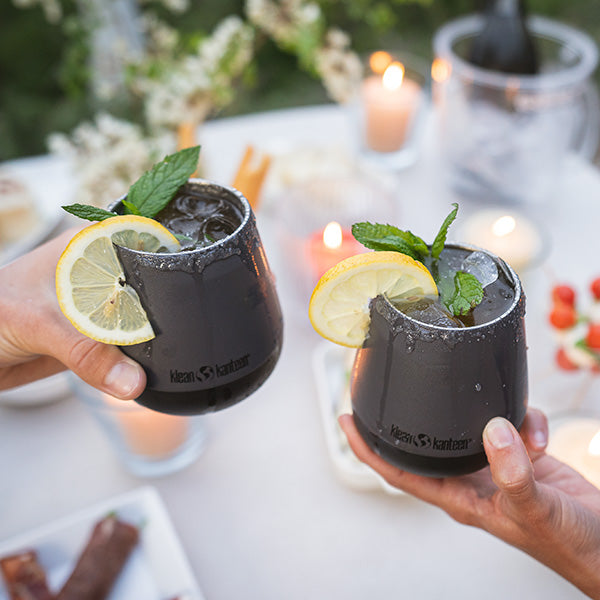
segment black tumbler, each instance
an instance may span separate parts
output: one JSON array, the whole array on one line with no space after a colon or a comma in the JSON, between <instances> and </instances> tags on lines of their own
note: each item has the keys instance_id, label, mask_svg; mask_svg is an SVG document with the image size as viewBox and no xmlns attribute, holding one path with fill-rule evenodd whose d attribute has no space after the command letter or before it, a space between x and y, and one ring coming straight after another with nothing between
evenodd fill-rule
<instances>
[{"instance_id":1,"label":"black tumbler","mask_svg":"<svg viewBox=\"0 0 600 600\"><path fill-rule=\"evenodd\" d=\"M518 276L501 259L494 257L514 291L513 301L504 313L484 324L462 328L442 327L421 323L397 310L384 296L373 299L370 308L371 319L369 335L357 353L352 371L351 390L354 418L357 428L368 445L388 462L402 469L422 475L441 477L464 474L478 470L487 464L481 435L487 422L494 416L506 417L519 429L525 416L528 392L526 346L524 321L525 299Z\"/></svg>"},{"instance_id":2,"label":"black tumbler","mask_svg":"<svg viewBox=\"0 0 600 600\"><path fill-rule=\"evenodd\" d=\"M136 291L157 336L148 342L122 347L123 352L141 364L147 374L147 387L135 401L149 408L169 414L194 415L223 409L244 399L260 387L275 367L281 350L283 329L282 316L273 278L258 232L254 215L246 198L237 190L199 179L192 179L186 185L187 189L201 197L226 200L238 208L242 216L241 224L232 234L207 247L170 254L142 252L122 247L115 246L128 282ZM120 213L120 201L110 207Z\"/></svg>"}]
</instances>

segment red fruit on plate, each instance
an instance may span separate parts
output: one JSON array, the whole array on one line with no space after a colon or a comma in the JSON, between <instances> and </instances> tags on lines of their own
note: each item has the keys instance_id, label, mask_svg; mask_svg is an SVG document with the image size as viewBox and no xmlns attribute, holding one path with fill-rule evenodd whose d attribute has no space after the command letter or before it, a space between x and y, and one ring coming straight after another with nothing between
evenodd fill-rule
<instances>
[{"instance_id":1,"label":"red fruit on plate","mask_svg":"<svg viewBox=\"0 0 600 600\"><path fill-rule=\"evenodd\" d=\"M596 323L597 324L589 324L588 331L585 340L589 348L600 351L600 324Z\"/></svg>"},{"instance_id":2,"label":"red fruit on plate","mask_svg":"<svg viewBox=\"0 0 600 600\"><path fill-rule=\"evenodd\" d=\"M566 329L575 325L577 321L577 315L573 306L559 302L555 304L549 316L550 323L557 329Z\"/></svg>"},{"instance_id":3,"label":"red fruit on plate","mask_svg":"<svg viewBox=\"0 0 600 600\"><path fill-rule=\"evenodd\" d=\"M552 292L552 298L554 302L560 302L564 303L568 305L574 306L575 302L576 295L574 290L571 286L562 284L553 287Z\"/></svg>"},{"instance_id":4,"label":"red fruit on plate","mask_svg":"<svg viewBox=\"0 0 600 600\"><path fill-rule=\"evenodd\" d=\"M578 370L579 369L578 365L577 365L570 360L565 351L564 348L559 348L555 356L555 359L558 366L560 368L563 370L570 371Z\"/></svg>"},{"instance_id":5,"label":"red fruit on plate","mask_svg":"<svg viewBox=\"0 0 600 600\"><path fill-rule=\"evenodd\" d=\"M590 289L593 295L596 300L600 300L600 277L594 279L590 285Z\"/></svg>"}]
</instances>

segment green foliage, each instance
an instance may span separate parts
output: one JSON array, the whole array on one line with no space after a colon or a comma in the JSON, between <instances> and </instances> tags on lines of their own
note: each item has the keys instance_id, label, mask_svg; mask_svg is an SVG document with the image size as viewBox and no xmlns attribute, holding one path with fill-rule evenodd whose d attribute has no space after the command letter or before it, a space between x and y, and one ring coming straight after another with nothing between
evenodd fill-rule
<instances>
[{"instance_id":1,"label":"green foliage","mask_svg":"<svg viewBox=\"0 0 600 600\"><path fill-rule=\"evenodd\" d=\"M45 140L52 131L70 132L81 121L92 117L98 106L91 101L87 90L89 79L87 38L82 23L71 16L56 26L47 22L40 8L17 9L11 0L2 0L0 4L0 160L46 152ZM318 0L328 24L338 26L350 34L355 50L362 53L379 48L397 48L430 58L432 33L445 21L473 11L482 6L483 0ZM286 55L269 39L259 49L255 62L244 74L244 82L254 86L238 96L222 115L322 102L327 101L322 86L298 68L298 64L306 68L314 36L298 41L298 57ZM227 15L236 14L244 17L244 0L192 0L189 12L177 16L161 8L158 2L154 3L159 16L187 35L189 44L195 44L201 35L211 32L217 23ZM566 22L587 31L595 40L600 40L600 2L593 0L528 0L529 11ZM139 113L139 107L121 103L105 107L117 116L128 118ZM76 15L76 0L61 0L67 15Z\"/></svg>"}]
</instances>

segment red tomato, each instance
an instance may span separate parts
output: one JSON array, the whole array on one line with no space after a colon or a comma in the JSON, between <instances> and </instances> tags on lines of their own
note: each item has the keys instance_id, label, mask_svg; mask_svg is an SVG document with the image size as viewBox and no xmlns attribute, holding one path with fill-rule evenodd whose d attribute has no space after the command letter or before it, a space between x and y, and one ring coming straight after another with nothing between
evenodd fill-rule
<instances>
[{"instance_id":1,"label":"red tomato","mask_svg":"<svg viewBox=\"0 0 600 600\"><path fill-rule=\"evenodd\" d=\"M600 300L600 276L592 281L590 288L593 295L596 300Z\"/></svg>"},{"instance_id":2,"label":"red tomato","mask_svg":"<svg viewBox=\"0 0 600 600\"><path fill-rule=\"evenodd\" d=\"M552 289L552 299L556 302L561 302L569 305L574 306L576 297L574 289L568 285L561 284L556 286Z\"/></svg>"},{"instance_id":3,"label":"red tomato","mask_svg":"<svg viewBox=\"0 0 600 600\"><path fill-rule=\"evenodd\" d=\"M580 368L576 364L571 361L566 354L565 350L560 347L555 356L556 363L560 368L564 370L571 371L577 370Z\"/></svg>"},{"instance_id":4,"label":"red tomato","mask_svg":"<svg viewBox=\"0 0 600 600\"><path fill-rule=\"evenodd\" d=\"M588 331L586 337L586 344L591 348L595 350L600 350L600 324L589 324Z\"/></svg>"},{"instance_id":5,"label":"red tomato","mask_svg":"<svg viewBox=\"0 0 600 600\"><path fill-rule=\"evenodd\" d=\"M557 329L566 329L574 326L577 321L577 315L573 306L562 303L555 303L555 304L549 316L550 323Z\"/></svg>"}]
</instances>

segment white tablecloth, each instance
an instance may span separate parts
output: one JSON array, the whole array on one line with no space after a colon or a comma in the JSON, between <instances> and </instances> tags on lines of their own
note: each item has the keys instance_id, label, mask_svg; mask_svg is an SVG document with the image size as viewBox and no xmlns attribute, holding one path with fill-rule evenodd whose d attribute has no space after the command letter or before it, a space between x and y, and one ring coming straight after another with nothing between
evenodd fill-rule
<instances>
[{"instance_id":1,"label":"white tablecloth","mask_svg":"<svg viewBox=\"0 0 600 600\"><path fill-rule=\"evenodd\" d=\"M209 431L208 448L195 464L181 472L152 481L163 497L204 594L208 600L255 599L259 600L354 599L393 597L503 600L509 598L573 599L583 597L574 587L528 556L481 531L454 523L441 511L407 496L352 490L338 479L327 453L311 363L312 352L321 341L303 316L297 316L298 292L285 284L285 267L269 217L275 200L271 198L258 217L273 270L282 282L280 291L286 324L284 349L273 375L253 397L232 408L204 418ZM102 432L76 399L71 397L39 408L0 408L0 541L107 498L147 483L128 474L116 459ZM531 403L544 406L549 402L552 339L545 322L549 305L548 292L554 274L583 288L592 275L599 275L600 173L575 157L568 159L556 201L538 215L551 243L546 263L524 276L529 299L527 320L531 370ZM334 143L350 148L353 138L344 112L336 107L316 107L219 120L207 124L200 133L207 175L216 181L230 182L247 143L275 152L299 144L315 146ZM440 178L431 138L418 164L396 175L396 189L399 223L429 238L440 223L430 215L443 215L453 199ZM40 158L38 164L52 164L50 158Z\"/></svg>"}]
</instances>

